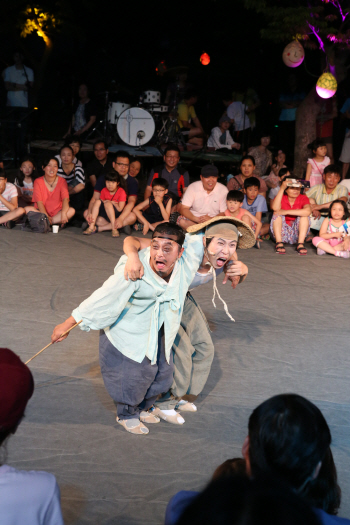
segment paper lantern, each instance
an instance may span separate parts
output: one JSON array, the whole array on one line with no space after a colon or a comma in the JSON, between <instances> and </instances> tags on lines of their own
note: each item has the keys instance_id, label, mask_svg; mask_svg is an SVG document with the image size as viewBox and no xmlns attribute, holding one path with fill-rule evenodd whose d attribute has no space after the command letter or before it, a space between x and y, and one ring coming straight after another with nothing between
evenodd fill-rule
<instances>
[{"instance_id":1,"label":"paper lantern","mask_svg":"<svg viewBox=\"0 0 350 525\"><path fill-rule=\"evenodd\" d=\"M326 99L331 97L336 93L337 87L337 82L335 78L332 74L327 72L327 73L322 74L319 78L316 85L316 90L319 96L322 98Z\"/></svg>"},{"instance_id":2,"label":"paper lantern","mask_svg":"<svg viewBox=\"0 0 350 525\"><path fill-rule=\"evenodd\" d=\"M297 41L293 41L285 47L284 52L283 50L282 58L286 66L293 68L297 67L303 62L305 54L303 46Z\"/></svg>"},{"instance_id":3,"label":"paper lantern","mask_svg":"<svg viewBox=\"0 0 350 525\"><path fill-rule=\"evenodd\" d=\"M207 53L203 53L200 57L200 61L202 64L203 65L208 65L210 62L210 57Z\"/></svg>"}]
</instances>

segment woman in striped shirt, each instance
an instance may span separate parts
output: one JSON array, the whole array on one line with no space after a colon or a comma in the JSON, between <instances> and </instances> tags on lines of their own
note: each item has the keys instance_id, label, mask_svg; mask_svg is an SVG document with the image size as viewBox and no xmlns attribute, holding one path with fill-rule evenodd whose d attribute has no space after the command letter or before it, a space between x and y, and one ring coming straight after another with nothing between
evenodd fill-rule
<instances>
[{"instance_id":1,"label":"woman in striped shirt","mask_svg":"<svg viewBox=\"0 0 350 525\"><path fill-rule=\"evenodd\" d=\"M84 205L84 199L85 177L83 168L81 166L77 166L73 161L75 156L73 150L69 145L65 145L60 150L61 165L58 170L58 175L66 180L70 197L70 205L77 211L82 209Z\"/></svg>"}]
</instances>

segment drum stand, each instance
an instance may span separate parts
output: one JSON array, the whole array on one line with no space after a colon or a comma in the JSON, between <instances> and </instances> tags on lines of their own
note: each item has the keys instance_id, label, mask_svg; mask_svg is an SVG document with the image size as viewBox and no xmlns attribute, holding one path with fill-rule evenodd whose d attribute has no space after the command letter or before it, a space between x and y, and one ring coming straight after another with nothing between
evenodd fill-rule
<instances>
[{"instance_id":1,"label":"drum stand","mask_svg":"<svg viewBox=\"0 0 350 525\"><path fill-rule=\"evenodd\" d=\"M103 139L108 141L106 142L112 143L113 139L117 144L119 140L115 130L113 130L111 125L108 120L109 96L109 91L104 91L105 99L104 116L102 120L98 121L97 125L92 128L92 129L85 139L86 142L91 136L95 132L98 134L97 137Z\"/></svg>"}]
</instances>

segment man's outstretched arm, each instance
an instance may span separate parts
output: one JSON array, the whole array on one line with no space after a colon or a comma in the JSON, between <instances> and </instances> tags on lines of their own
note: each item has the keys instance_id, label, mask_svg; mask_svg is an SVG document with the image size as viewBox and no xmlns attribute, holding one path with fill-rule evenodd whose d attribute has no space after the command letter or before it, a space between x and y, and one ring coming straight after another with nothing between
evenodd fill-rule
<instances>
[{"instance_id":1,"label":"man's outstretched arm","mask_svg":"<svg viewBox=\"0 0 350 525\"><path fill-rule=\"evenodd\" d=\"M141 279L144 274L144 269L138 255L138 252L143 249L149 247L151 243L151 239L128 236L124 239L123 247L124 253L127 255L128 259L125 265L124 272L124 276L127 281L129 279L133 281Z\"/></svg>"}]
</instances>

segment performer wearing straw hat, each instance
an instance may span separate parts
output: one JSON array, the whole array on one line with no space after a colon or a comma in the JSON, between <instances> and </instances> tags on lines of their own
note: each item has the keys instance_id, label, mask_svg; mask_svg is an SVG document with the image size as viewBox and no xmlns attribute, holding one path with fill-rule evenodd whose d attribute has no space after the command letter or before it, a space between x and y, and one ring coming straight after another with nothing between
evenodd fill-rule
<instances>
[{"instance_id":1,"label":"performer wearing straw hat","mask_svg":"<svg viewBox=\"0 0 350 525\"><path fill-rule=\"evenodd\" d=\"M163 223L155 228L150 246L139 254L144 270L143 278L137 281L125 281L124 272L127 256L122 256L112 276L73 312L71 317L53 330L52 341L61 341L67 336L60 335L80 320L82 330L103 329L99 343L101 371L107 390L117 405L117 420L129 433L145 435L150 431L143 423L159 423L159 418L149 411L160 394L168 391L172 383L174 368L171 348L179 328L187 291L203 258L204 248L202 237L197 235L186 236L181 228L175 224ZM225 255L225 263L235 251L235 241L233 246ZM242 262L238 271L241 275Z\"/></svg>"},{"instance_id":2,"label":"performer wearing straw hat","mask_svg":"<svg viewBox=\"0 0 350 525\"><path fill-rule=\"evenodd\" d=\"M185 301L180 327L173 345L174 373L173 382L169 391L161 396L155 403L155 408L152 413L173 424L183 424L186 420L175 410L195 412L197 409L193 402L203 389L208 378L214 355L214 346L210 335L210 331L204 314L189 291ZM216 278L224 270L226 275L224 281L231 280L233 288L246 279L248 268L237 260L236 247L245 249L253 246L253 231L244 223L234 218L220 217L215 217L201 224L192 226L187 230L195 233L203 230L204 257L190 286L190 290L214 279L214 293L213 302L215 307L214 297L217 292L224 304L227 315L233 320L228 311L226 304L218 293L216 285ZM127 237L124 242L124 249L129 258L125 268L125 276L133 280L142 277L143 271L142 265L137 255L137 250L146 247L152 241L143 238ZM234 254L228 257L229 252Z\"/></svg>"}]
</instances>

